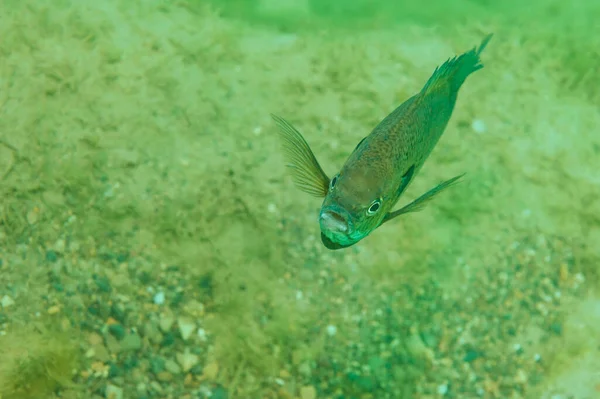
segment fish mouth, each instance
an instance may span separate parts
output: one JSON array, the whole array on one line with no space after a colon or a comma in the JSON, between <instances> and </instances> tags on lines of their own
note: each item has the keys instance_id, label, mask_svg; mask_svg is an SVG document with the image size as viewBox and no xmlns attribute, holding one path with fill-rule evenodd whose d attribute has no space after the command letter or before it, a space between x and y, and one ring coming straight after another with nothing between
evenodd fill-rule
<instances>
[{"instance_id":1,"label":"fish mouth","mask_svg":"<svg viewBox=\"0 0 600 399\"><path fill-rule=\"evenodd\" d=\"M330 206L321 210L319 219L321 231L321 239L326 248L331 249L338 249L345 248L352 245L354 242L350 238L353 228L350 216L346 211L336 206Z\"/></svg>"},{"instance_id":2,"label":"fish mouth","mask_svg":"<svg viewBox=\"0 0 600 399\"><path fill-rule=\"evenodd\" d=\"M350 217L347 212L337 207L327 207L321 211L319 218L320 226L322 231L326 231L336 235L341 234L346 235L350 234L352 227Z\"/></svg>"},{"instance_id":3,"label":"fish mouth","mask_svg":"<svg viewBox=\"0 0 600 399\"><path fill-rule=\"evenodd\" d=\"M325 234L321 233L321 240L323 244L327 249L334 250L341 249L349 247L355 243L348 244L346 245L334 242L325 235Z\"/></svg>"}]
</instances>

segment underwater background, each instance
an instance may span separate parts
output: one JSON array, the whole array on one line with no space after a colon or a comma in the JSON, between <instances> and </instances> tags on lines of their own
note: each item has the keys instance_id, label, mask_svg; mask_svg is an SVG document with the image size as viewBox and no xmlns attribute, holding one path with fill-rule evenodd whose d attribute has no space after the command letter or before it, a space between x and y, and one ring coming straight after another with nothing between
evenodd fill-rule
<instances>
[{"instance_id":1,"label":"underwater background","mask_svg":"<svg viewBox=\"0 0 600 399\"><path fill-rule=\"evenodd\" d=\"M0 5L0 399L77 398L270 399L600 398L600 39L598 2L457 0L424 2L380 0L131 1L3 0ZM328 251L320 242L317 216L321 201L297 191L287 173L270 112L287 118L303 133L329 174L338 169L359 141L389 112L418 91L439 64L478 45L487 33L495 34L482 56L484 67L465 82L446 132L401 202L408 202L441 181L465 172L464 179L419 212L389 222L357 245L342 251Z\"/></svg>"}]
</instances>

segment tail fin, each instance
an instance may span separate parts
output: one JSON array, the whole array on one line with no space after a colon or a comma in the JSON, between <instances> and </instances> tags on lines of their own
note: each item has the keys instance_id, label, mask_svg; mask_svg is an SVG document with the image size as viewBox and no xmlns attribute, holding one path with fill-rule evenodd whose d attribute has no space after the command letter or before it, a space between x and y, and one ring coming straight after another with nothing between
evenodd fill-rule
<instances>
[{"instance_id":1,"label":"tail fin","mask_svg":"<svg viewBox=\"0 0 600 399\"><path fill-rule=\"evenodd\" d=\"M423 88L421 93L426 93L434 91L444 85L450 85L451 90L456 93L469 75L483 67L480 61L479 56L485 48L494 34L489 34L484 38L479 47L466 52L459 56L449 59L443 64L436 69Z\"/></svg>"}]
</instances>

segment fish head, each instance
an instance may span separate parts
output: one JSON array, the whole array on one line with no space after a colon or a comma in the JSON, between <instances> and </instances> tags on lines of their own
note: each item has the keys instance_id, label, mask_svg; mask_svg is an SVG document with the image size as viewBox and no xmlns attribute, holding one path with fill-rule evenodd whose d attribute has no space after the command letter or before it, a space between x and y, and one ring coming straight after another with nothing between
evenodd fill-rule
<instances>
[{"instance_id":1,"label":"fish head","mask_svg":"<svg viewBox=\"0 0 600 399\"><path fill-rule=\"evenodd\" d=\"M366 171L359 169L347 169L342 171L331 179L330 186L321 208L319 218L322 242L329 249L339 249L352 246L367 236L381 224L388 209L393 205L386 194L387 184L386 180L371 171Z\"/></svg>"}]
</instances>

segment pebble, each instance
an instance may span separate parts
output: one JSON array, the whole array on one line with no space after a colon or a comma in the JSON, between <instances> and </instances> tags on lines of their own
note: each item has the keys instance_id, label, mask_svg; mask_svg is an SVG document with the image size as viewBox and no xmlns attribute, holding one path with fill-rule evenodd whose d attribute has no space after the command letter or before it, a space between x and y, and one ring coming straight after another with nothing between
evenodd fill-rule
<instances>
[{"instance_id":1,"label":"pebble","mask_svg":"<svg viewBox=\"0 0 600 399\"><path fill-rule=\"evenodd\" d=\"M184 372L188 372L189 371L199 362L199 358L198 356L193 354L188 351L187 351L183 353L178 353L176 356L178 362Z\"/></svg>"},{"instance_id":2,"label":"pebble","mask_svg":"<svg viewBox=\"0 0 600 399\"><path fill-rule=\"evenodd\" d=\"M26 214L27 222L31 225L33 225L37 223L39 219L39 211L36 209L38 208L35 208L31 210Z\"/></svg>"},{"instance_id":3,"label":"pebble","mask_svg":"<svg viewBox=\"0 0 600 399\"><path fill-rule=\"evenodd\" d=\"M298 368L299 373L304 376L307 377L311 376L312 372L312 370L309 363L307 362L303 362Z\"/></svg>"},{"instance_id":4,"label":"pebble","mask_svg":"<svg viewBox=\"0 0 600 399\"><path fill-rule=\"evenodd\" d=\"M163 391L163 389L161 385L156 381L152 381L151 383L150 381L150 386L154 391L158 393L162 393Z\"/></svg>"},{"instance_id":5,"label":"pebble","mask_svg":"<svg viewBox=\"0 0 600 399\"><path fill-rule=\"evenodd\" d=\"M169 359L165 361L165 367L168 372L172 374L179 374L181 373L181 369L177 363L173 360Z\"/></svg>"},{"instance_id":6,"label":"pebble","mask_svg":"<svg viewBox=\"0 0 600 399\"><path fill-rule=\"evenodd\" d=\"M228 394L224 387L218 386L212 392L211 399L226 399L228 398Z\"/></svg>"},{"instance_id":7,"label":"pebble","mask_svg":"<svg viewBox=\"0 0 600 399\"><path fill-rule=\"evenodd\" d=\"M448 392L448 384L442 384L438 386L437 390L438 394L442 395L446 395Z\"/></svg>"},{"instance_id":8,"label":"pebble","mask_svg":"<svg viewBox=\"0 0 600 399\"><path fill-rule=\"evenodd\" d=\"M13 299L7 295L6 295L4 296L3 296L1 301L0 302L0 303L3 308L7 308L14 305L15 303Z\"/></svg>"},{"instance_id":9,"label":"pebble","mask_svg":"<svg viewBox=\"0 0 600 399\"><path fill-rule=\"evenodd\" d=\"M219 371L219 367L217 363L215 362L211 362L213 363L209 363L204 367L203 372L203 376L205 379L212 380L216 379L217 376Z\"/></svg>"},{"instance_id":10,"label":"pebble","mask_svg":"<svg viewBox=\"0 0 600 399\"><path fill-rule=\"evenodd\" d=\"M316 389L312 386L305 386L300 389L300 395L301 399L316 399Z\"/></svg>"},{"instance_id":11,"label":"pebble","mask_svg":"<svg viewBox=\"0 0 600 399\"><path fill-rule=\"evenodd\" d=\"M327 334L330 336L335 336L337 332L337 330L336 326L332 325L328 325L327 328Z\"/></svg>"},{"instance_id":12,"label":"pebble","mask_svg":"<svg viewBox=\"0 0 600 399\"><path fill-rule=\"evenodd\" d=\"M145 324L141 330L143 336L149 339L151 343L159 345L163 338L163 337L159 329L158 323L150 321Z\"/></svg>"},{"instance_id":13,"label":"pebble","mask_svg":"<svg viewBox=\"0 0 600 399\"><path fill-rule=\"evenodd\" d=\"M163 382L169 382L173 380L173 374L167 371L164 371L159 373L158 372L157 377L158 381Z\"/></svg>"},{"instance_id":14,"label":"pebble","mask_svg":"<svg viewBox=\"0 0 600 399\"><path fill-rule=\"evenodd\" d=\"M155 294L153 298L154 303L158 305L163 305L165 302L165 296L164 292L159 292Z\"/></svg>"},{"instance_id":15,"label":"pebble","mask_svg":"<svg viewBox=\"0 0 600 399\"><path fill-rule=\"evenodd\" d=\"M485 133L486 129L485 123L482 120L476 119L474 120L473 121L471 127L475 132L480 134Z\"/></svg>"},{"instance_id":16,"label":"pebble","mask_svg":"<svg viewBox=\"0 0 600 399\"><path fill-rule=\"evenodd\" d=\"M121 349L124 351L136 351L142 348L142 340L138 334L136 333L130 333L125 336L125 337L121 342Z\"/></svg>"},{"instance_id":17,"label":"pebble","mask_svg":"<svg viewBox=\"0 0 600 399\"><path fill-rule=\"evenodd\" d=\"M187 341L192 335L196 328L194 321L186 317L180 317L178 320L178 325L181 336L184 341Z\"/></svg>"},{"instance_id":18,"label":"pebble","mask_svg":"<svg viewBox=\"0 0 600 399\"><path fill-rule=\"evenodd\" d=\"M175 320L174 316L172 314L168 313L164 313L160 315L159 322L159 326L162 331L166 333L170 331L173 324L174 324Z\"/></svg>"},{"instance_id":19,"label":"pebble","mask_svg":"<svg viewBox=\"0 0 600 399\"><path fill-rule=\"evenodd\" d=\"M105 397L108 399L122 399L123 397L123 391L121 388L114 385L108 384L105 390Z\"/></svg>"},{"instance_id":20,"label":"pebble","mask_svg":"<svg viewBox=\"0 0 600 399\"><path fill-rule=\"evenodd\" d=\"M125 337L126 333L125 328L120 324L111 324L108 329L111 334L116 338L119 340L121 340Z\"/></svg>"},{"instance_id":21,"label":"pebble","mask_svg":"<svg viewBox=\"0 0 600 399\"><path fill-rule=\"evenodd\" d=\"M47 311L48 314L52 315L56 314L60 312L60 306L56 305L49 307Z\"/></svg>"}]
</instances>

